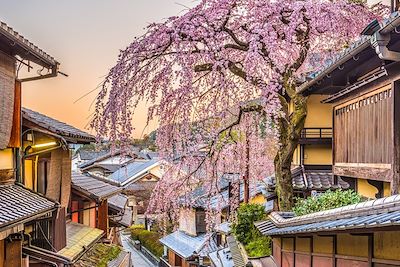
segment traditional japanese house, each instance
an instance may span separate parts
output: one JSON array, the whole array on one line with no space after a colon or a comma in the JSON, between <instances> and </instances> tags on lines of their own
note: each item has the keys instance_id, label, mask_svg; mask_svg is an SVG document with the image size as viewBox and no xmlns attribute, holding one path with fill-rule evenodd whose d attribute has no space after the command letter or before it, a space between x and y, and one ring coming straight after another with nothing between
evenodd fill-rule
<instances>
[{"instance_id":1,"label":"traditional japanese house","mask_svg":"<svg viewBox=\"0 0 400 267\"><path fill-rule=\"evenodd\" d=\"M78 148L76 152L74 154L72 158L72 170L74 171L78 171L79 167L78 166L95 159L100 157L103 156L109 152L108 150L98 150L100 151L80 148Z\"/></svg>"},{"instance_id":2,"label":"traditional japanese house","mask_svg":"<svg viewBox=\"0 0 400 267\"><path fill-rule=\"evenodd\" d=\"M336 189L337 185L332 178L332 106L320 103L324 96L318 93L308 96L307 103L307 115L297 148L294 153L292 162L293 166L292 174L294 189L294 193L298 196L302 197L310 195L311 191L324 191L328 189ZM267 181L270 186L270 190L274 190L276 184L272 176L272 180ZM289 113L293 108L292 103L289 104ZM343 183L338 186L347 186Z\"/></svg>"},{"instance_id":3,"label":"traditional japanese house","mask_svg":"<svg viewBox=\"0 0 400 267\"><path fill-rule=\"evenodd\" d=\"M110 175L118 170L122 167L127 165L129 162L133 160L135 156L130 154L124 155L121 150L113 151L107 151L109 152L99 154L99 156L85 162L77 166L79 171L90 174L97 177L104 178Z\"/></svg>"},{"instance_id":4,"label":"traditional japanese house","mask_svg":"<svg viewBox=\"0 0 400 267\"><path fill-rule=\"evenodd\" d=\"M109 241L114 243L118 243L118 236L114 227L110 227L110 220L108 199L121 193L122 188L110 184L90 176L90 175L73 172L72 175L72 192L69 210L71 221L102 230ZM118 206L121 204L115 204Z\"/></svg>"},{"instance_id":5,"label":"traditional japanese house","mask_svg":"<svg viewBox=\"0 0 400 267\"><path fill-rule=\"evenodd\" d=\"M176 231L160 239L160 241L164 246L164 255L160 259L160 267L179 266L186 267L203 266L207 266L211 264L208 254L217 250L217 241L214 234L206 234L205 219L205 214L204 210L198 209L182 209L180 214L179 223L179 229Z\"/></svg>"},{"instance_id":6,"label":"traditional japanese house","mask_svg":"<svg viewBox=\"0 0 400 267\"><path fill-rule=\"evenodd\" d=\"M115 195L108 199L109 214L110 224L111 227L130 227L133 223L133 214L132 207L128 207L128 196L125 195L121 193Z\"/></svg>"},{"instance_id":7,"label":"traditional japanese house","mask_svg":"<svg viewBox=\"0 0 400 267\"><path fill-rule=\"evenodd\" d=\"M30 42L3 22L0 22L0 116L1 120L0 127L0 209L0 266L13 266L17 267L29 264L30 258L22 254L22 247L24 243L32 241L29 236L24 233L24 228L39 218L49 218L53 223L60 204L52 200L24 187L21 183L20 161L19 152L21 148L21 88L23 83L34 80L38 80L57 76L59 64L55 59ZM23 70L17 72L17 65L22 68L42 70L39 75L31 76Z\"/></svg>"},{"instance_id":8,"label":"traditional japanese house","mask_svg":"<svg viewBox=\"0 0 400 267\"><path fill-rule=\"evenodd\" d=\"M26 187L49 197L59 202L64 209L68 207L71 191L70 187L71 181L71 152L69 148L70 144L85 144L96 141L93 136L74 127L35 111L26 108L22 108L23 127L22 138L23 157L22 160L22 181Z\"/></svg>"},{"instance_id":9,"label":"traditional japanese house","mask_svg":"<svg viewBox=\"0 0 400 267\"><path fill-rule=\"evenodd\" d=\"M160 159L143 159L139 158L133 160L112 174L106 177L107 181L114 183L123 189L124 194L128 197L128 206L133 210L133 220L134 224L145 224L146 217L145 213L147 209L151 194L155 186L161 177L163 173Z\"/></svg>"},{"instance_id":10,"label":"traditional japanese house","mask_svg":"<svg viewBox=\"0 0 400 267\"><path fill-rule=\"evenodd\" d=\"M47 266L52 263L62 266L80 266L84 262L91 260L93 264L97 263L88 255L96 254L99 258L101 255L95 251L106 251L113 248L104 245L100 242L106 235L107 231L96 228L96 225L87 225L69 220L70 216L66 217L66 212L69 207L71 199L71 151L69 147L73 144L86 144L95 141L93 136L64 123L37 112L23 108L22 113L23 122L22 143L22 182L25 187L46 197L59 204L57 210L49 217L41 217L25 225L25 234L30 236L30 242L24 244L23 253L31 258L30 262L31 266ZM95 249L100 246L104 249Z\"/></svg>"},{"instance_id":11,"label":"traditional japanese house","mask_svg":"<svg viewBox=\"0 0 400 267\"><path fill-rule=\"evenodd\" d=\"M327 96L320 102L332 107L333 115L333 173L337 179L343 179L354 189L364 196L372 198L385 196L398 193L399 189L400 165L400 145L399 120L400 116L399 87L400 35L396 29L400 22L400 16L397 12L392 14L391 18L380 24L376 21L372 22L364 31L361 38L333 60L329 65L318 73L309 81L299 87L298 91L312 96L316 94L323 94Z\"/></svg>"},{"instance_id":12,"label":"traditional japanese house","mask_svg":"<svg viewBox=\"0 0 400 267\"><path fill-rule=\"evenodd\" d=\"M267 221L259 222L255 224L262 234L271 236L273 241L272 250L272 256L275 266L361 266L389 267L400 266L400 245L399 241L400 235L400 195L391 196L343 207L295 217L291 212L273 212Z\"/></svg>"}]
</instances>

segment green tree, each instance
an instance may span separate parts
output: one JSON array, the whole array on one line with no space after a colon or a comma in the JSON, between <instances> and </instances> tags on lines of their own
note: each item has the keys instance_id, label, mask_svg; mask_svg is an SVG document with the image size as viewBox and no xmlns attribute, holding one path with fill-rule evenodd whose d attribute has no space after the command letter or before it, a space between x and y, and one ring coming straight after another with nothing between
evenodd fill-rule
<instances>
[{"instance_id":1,"label":"green tree","mask_svg":"<svg viewBox=\"0 0 400 267\"><path fill-rule=\"evenodd\" d=\"M257 204L241 204L237 211L237 219L235 223L233 223L232 228L233 232L239 241L245 245L246 245L253 240L260 234L254 225L254 222L264 219L266 216L263 205Z\"/></svg>"}]
</instances>

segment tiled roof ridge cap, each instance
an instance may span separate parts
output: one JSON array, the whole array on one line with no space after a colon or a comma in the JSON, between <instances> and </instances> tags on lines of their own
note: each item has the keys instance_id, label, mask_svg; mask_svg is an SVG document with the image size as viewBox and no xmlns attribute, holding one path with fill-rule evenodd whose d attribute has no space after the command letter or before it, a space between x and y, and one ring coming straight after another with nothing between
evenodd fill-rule
<instances>
[{"instance_id":1,"label":"tiled roof ridge cap","mask_svg":"<svg viewBox=\"0 0 400 267\"><path fill-rule=\"evenodd\" d=\"M44 122L40 121L33 117L29 113L37 114L37 115L48 119L63 125L70 127L70 128L75 130L77 133L73 134L73 136L77 136L81 137L85 139L94 139L95 137L91 134L74 126L55 118L49 116L40 112L31 109L26 107L22 107L23 117L30 120L41 127L45 127L41 124L44 124ZM56 127L52 126L49 127L57 130L57 129ZM51 132L53 130L51 129L46 129ZM64 130L60 130L58 129L58 130L62 132ZM61 133L56 133L59 134Z\"/></svg>"},{"instance_id":2,"label":"tiled roof ridge cap","mask_svg":"<svg viewBox=\"0 0 400 267\"><path fill-rule=\"evenodd\" d=\"M268 216L274 224L279 227L301 225L318 221L319 222L335 219L339 219L348 218L367 215L384 213L393 211L400 210L400 195L395 195L386 197L350 205L328 210L322 211L317 212L285 219L282 215L286 213L273 212Z\"/></svg>"},{"instance_id":3,"label":"tiled roof ridge cap","mask_svg":"<svg viewBox=\"0 0 400 267\"><path fill-rule=\"evenodd\" d=\"M50 55L36 45L31 42L26 38L20 34L6 23L2 21L0 21L0 28L12 38L14 38L22 43L44 58L50 62L55 65L59 63Z\"/></svg>"}]
</instances>

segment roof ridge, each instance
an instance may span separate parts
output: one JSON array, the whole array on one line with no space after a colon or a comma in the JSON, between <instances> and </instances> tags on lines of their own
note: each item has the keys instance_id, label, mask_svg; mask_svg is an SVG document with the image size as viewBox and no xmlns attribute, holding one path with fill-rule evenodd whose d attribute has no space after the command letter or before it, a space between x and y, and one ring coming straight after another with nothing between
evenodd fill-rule
<instances>
[{"instance_id":1,"label":"roof ridge","mask_svg":"<svg viewBox=\"0 0 400 267\"><path fill-rule=\"evenodd\" d=\"M400 195L395 195L391 196L368 201L337 208L308 214L300 216L295 216L291 218L283 218L279 212L272 212L269 217L273 223L279 227L293 225L300 225L313 222L317 220L320 222L335 219L339 219L348 218L366 215L385 213L400 210Z\"/></svg>"}]
</instances>

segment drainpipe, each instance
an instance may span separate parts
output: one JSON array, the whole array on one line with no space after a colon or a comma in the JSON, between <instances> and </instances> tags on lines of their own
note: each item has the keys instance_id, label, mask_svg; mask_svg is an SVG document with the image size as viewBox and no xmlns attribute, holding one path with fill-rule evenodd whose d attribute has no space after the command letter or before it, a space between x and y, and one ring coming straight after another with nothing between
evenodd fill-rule
<instances>
[{"instance_id":1,"label":"drainpipe","mask_svg":"<svg viewBox=\"0 0 400 267\"><path fill-rule=\"evenodd\" d=\"M385 60L393 61L397 62L400 61L400 52L398 52L392 51L387 48L387 46L390 40L390 33L385 34L379 33L381 32L377 32L372 36L371 41L371 45L374 47L375 51L380 59Z\"/></svg>"}]
</instances>

